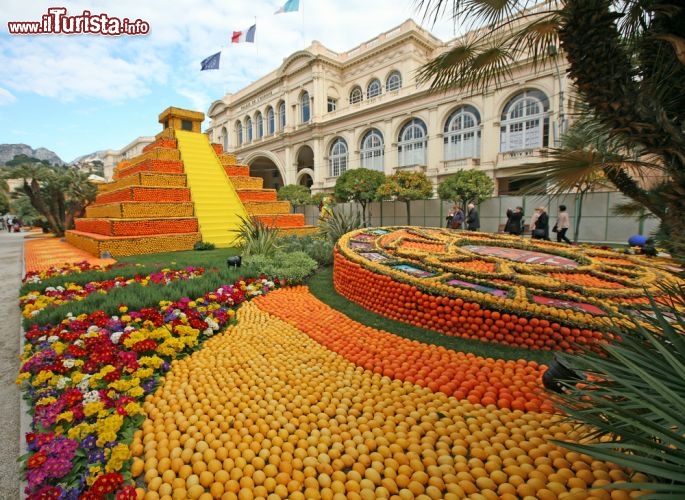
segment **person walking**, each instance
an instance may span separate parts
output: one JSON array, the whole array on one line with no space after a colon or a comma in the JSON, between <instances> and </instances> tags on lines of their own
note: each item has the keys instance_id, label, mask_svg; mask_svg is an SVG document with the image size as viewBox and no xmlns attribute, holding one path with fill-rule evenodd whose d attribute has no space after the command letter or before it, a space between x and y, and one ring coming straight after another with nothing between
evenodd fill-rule
<instances>
[{"instance_id":1,"label":"person walking","mask_svg":"<svg viewBox=\"0 0 685 500\"><path fill-rule=\"evenodd\" d=\"M570 218L566 206L562 204L563 205L559 205L559 211L557 219L555 226L557 230L557 242L566 242L568 245L573 243L567 238L566 234L570 226Z\"/></svg>"},{"instance_id":2,"label":"person walking","mask_svg":"<svg viewBox=\"0 0 685 500\"><path fill-rule=\"evenodd\" d=\"M531 222L532 234L532 239L540 239L549 241L549 217L544 207L537 207L534 212L534 214Z\"/></svg>"},{"instance_id":3,"label":"person walking","mask_svg":"<svg viewBox=\"0 0 685 500\"><path fill-rule=\"evenodd\" d=\"M466 229L472 231L478 231L480 228L480 224L478 211L473 203L469 203L467 206L467 213L465 221L466 223Z\"/></svg>"},{"instance_id":4,"label":"person walking","mask_svg":"<svg viewBox=\"0 0 685 500\"><path fill-rule=\"evenodd\" d=\"M447 217L447 227L453 229L462 229L463 224L464 220L464 214L461 208L455 203L451 209Z\"/></svg>"},{"instance_id":5,"label":"person walking","mask_svg":"<svg viewBox=\"0 0 685 500\"><path fill-rule=\"evenodd\" d=\"M512 235L521 235L523 231L523 211L522 207L517 207L514 209L507 209L507 222L504 229L505 232Z\"/></svg>"}]
</instances>

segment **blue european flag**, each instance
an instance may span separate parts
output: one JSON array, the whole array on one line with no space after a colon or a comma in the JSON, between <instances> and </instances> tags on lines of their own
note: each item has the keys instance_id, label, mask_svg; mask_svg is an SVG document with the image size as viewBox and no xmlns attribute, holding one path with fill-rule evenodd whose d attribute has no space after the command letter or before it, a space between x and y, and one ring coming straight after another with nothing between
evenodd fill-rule
<instances>
[{"instance_id":1,"label":"blue european flag","mask_svg":"<svg viewBox=\"0 0 685 500\"><path fill-rule=\"evenodd\" d=\"M221 52L212 55L204 59L201 63L201 71L215 69L219 69Z\"/></svg>"}]
</instances>

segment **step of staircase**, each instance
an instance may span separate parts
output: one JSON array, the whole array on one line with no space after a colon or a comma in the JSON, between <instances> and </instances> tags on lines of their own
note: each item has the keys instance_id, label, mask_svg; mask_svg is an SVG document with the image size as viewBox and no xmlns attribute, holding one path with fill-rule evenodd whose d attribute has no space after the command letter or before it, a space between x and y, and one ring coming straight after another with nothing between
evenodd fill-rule
<instances>
[{"instance_id":1,"label":"step of staircase","mask_svg":"<svg viewBox=\"0 0 685 500\"><path fill-rule=\"evenodd\" d=\"M248 213L252 215L275 214L279 214L290 213L291 207L290 202L286 201L265 202L255 201L250 202L244 202L244 205Z\"/></svg>"},{"instance_id":2,"label":"step of staircase","mask_svg":"<svg viewBox=\"0 0 685 500\"><path fill-rule=\"evenodd\" d=\"M190 190L186 188L150 187L134 186L128 186L114 191L98 194L95 200L96 204L127 201L170 202L186 202L191 201L190 194Z\"/></svg>"},{"instance_id":3,"label":"step of staircase","mask_svg":"<svg viewBox=\"0 0 685 500\"><path fill-rule=\"evenodd\" d=\"M152 202L143 202L127 201L123 202L110 203L91 205L86 208L85 218L147 218L170 217L194 217L194 206L192 202L176 202L172 203Z\"/></svg>"},{"instance_id":4,"label":"step of staircase","mask_svg":"<svg viewBox=\"0 0 685 500\"><path fill-rule=\"evenodd\" d=\"M172 234L173 233L198 233L198 223L196 218L179 218L165 217L163 218L114 219L112 218L84 218L76 219L75 224L75 230L86 233L91 233L114 237L119 236L147 236L162 233Z\"/></svg>"},{"instance_id":5,"label":"step of staircase","mask_svg":"<svg viewBox=\"0 0 685 500\"><path fill-rule=\"evenodd\" d=\"M260 201L263 202L272 202L277 201L277 194L276 190L272 189L263 189L259 190L251 189L238 189L237 192L239 197L243 203L248 202Z\"/></svg>"},{"instance_id":6,"label":"step of staircase","mask_svg":"<svg viewBox=\"0 0 685 500\"><path fill-rule=\"evenodd\" d=\"M183 172L174 174L167 173L151 172L136 172L120 179L109 183L99 185L98 193L105 193L131 186L166 187L187 187L186 176Z\"/></svg>"},{"instance_id":7,"label":"step of staircase","mask_svg":"<svg viewBox=\"0 0 685 500\"><path fill-rule=\"evenodd\" d=\"M186 233L158 234L146 236L133 236L111 237L98 234L70 230L65 233L66 241L74 246L97 256L107 253L113 257L157 253L161 251L167 252L192 250L196 242L201 240L199 233Z\"/></svg>"},{"instance_id":8,"label":"step of staircase","mask_svg":"<svg viewBox=\"0 0 685 500\"><path fill-rule=\"evenodd\" d=\"M254 215L254 218L258 220L268 227L289 227L304 226L305 219L304 214L297 214L287 213L285 214L266 214Z\"/></svg>"}]
</instances>

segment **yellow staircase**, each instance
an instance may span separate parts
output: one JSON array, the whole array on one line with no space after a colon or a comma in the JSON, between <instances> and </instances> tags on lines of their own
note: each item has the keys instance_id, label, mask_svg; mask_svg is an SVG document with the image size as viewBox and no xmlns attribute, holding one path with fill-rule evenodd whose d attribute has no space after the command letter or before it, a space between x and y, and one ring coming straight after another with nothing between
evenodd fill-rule
<instances>
[{"instance_id":1,"label":"yellow staircase","mask_svg":"<svg viewBox=\"0 0 685 500\"><path fill-rule=\"evenodd\" d=\"M235 246L237 233L231 230L242 226L241 218L247 218L247 213L244 206L211 145L206 135L182 130L174 130L185 169L188 187L190 188L201 235L204 242L211 243L218 247L226 247Z\"/></svg>"}]
</instances>

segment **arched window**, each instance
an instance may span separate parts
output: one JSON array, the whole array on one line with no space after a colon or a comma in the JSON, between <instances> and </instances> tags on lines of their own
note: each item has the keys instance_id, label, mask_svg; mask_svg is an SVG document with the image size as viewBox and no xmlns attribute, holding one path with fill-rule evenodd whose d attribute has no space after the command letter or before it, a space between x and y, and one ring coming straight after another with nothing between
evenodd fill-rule
<instances>
[{"instance_id":1,"label":"arched window","mask_svg":"<svg viewBox=\"0 0 685 500\"><path fill-rule=\"evenodd\" d=\"M286 109L285 102L281 101L278 105L279 125L281 133L285 129L286 125Z\"/></svg>"},{"instance_id":2,"label":"arched window","mask_svg":"<svg viewBox=\"0 0 685 500\"><path fill-rule=\"evenodd\" d=\"M267 135L273 135L275 131L275 116L273 108L269 106L266 111L267 121Z\"/></svg>"},{"instance_id":3,"label":"arched window","mask_svg":"<svg viewBox=\"0 0 685 500\"><path fill-rule=\"evenodd\" d=\"M309 93L305 91L301 95L300 99L301 111L301 123L308 123L310 120L310 98Z\"/></svg>"},{"instance_id":4,"label":"arched window","mask_svg":"<svg viewBox=\"0 0 685 500\"><path fill-rule=\"evenodd\" d=\"M225 152L226 151L227 151L229 146L229 142L228 131L226 127L222 127L221 135L222 137L222 146Z\"/></svg>"},{"instance_id":5,"label":"arched window","mask_svg":"<svg viewBox=\"0 0 685 500\"><path fill-rule=\"evenodd\" d=\"M545 94L538 90L527 90L515 96L505 105L501 118L500 151L504 152L538 148L547 146L549 138L549 100Z\"/></svg>"},{"instance_id":6,"label":"arched window","mask_svg":"<svg viewBox=\"0 0 685 500\"><path fill-rule=\"evenodd\" d=\"M237 121L235 125L236 137L236 142L239 147L242 146L243 142L243 130L241 121Z\"/></svg>"},{"instance_id":7,"label":"arched window","mask_svg":"<svg viewBox=\"0 0 685 500\"><path fill-rule=\"evenodd\" d=\"M252 120L249 116L245 118L246 138L246 143L251 143L253 139Z\"/></svg>"},{"instance_id":8,"label":"arched window","mask_svg":"<svg viewBox=\"0 0 685 500\"><path fill-rule=\"evenodd\" d=\"M387 92L391 91L398 90L402 87L402 77L399 71L392 71L386 80L386 90Z\"/></svg>"},{"instance_id":9,"label":"arched window","mask_svg":"<svg viewBox=\"0 0 685 500\"><path fill-rule=\"evenodd\" d=\"M383 137L380 131L376 129L372 129L365 134L362 140L360 154L361 162L361 167L373 170L384 171L384 148Z\"/></svg>"},{"instance_id":10,"label":"arched window","mask_svg":"<svg viewBox=\"0 0 685 500\"><path fill-rule=\"evenodd\" d=\"M360 87L359 86L355 86L351 91L349 101L350 99L350 104L360 103L363 99L363 93Z\"/></svg>"},{"instance_id":11,"label":"arched window","mask_svg":"<svg viewBox=\"0 0 685 500\"><path fill-rule=\"evenodd\" d=\"M262 139L264 135L263 117L261 112L257 112L255 116L256 125L257 131L257 139Z\"/></svg>"},{"instance_id":12,"label":"arched window","mask_svg":"<svg viewBox=\"0 0 685 500\"><path fill-rule=\"evenodd\" d=\"M463 106L454 111L449 117L445 123L443 140L444 144L444 160L452 160L462 158L480 158L480 139L481 135L480 124L480 116L478 111L472 106Z\"/></svg>"},{"instance_id":13,"label":"arched window","mask_svg":"<svg viewBox=\"0 0 685 500\"><path fill-rule=\"evenodd\" d=\"M379 80L378 79L374 79L368 84L367 89L367 98L370 99L377 96L381 94L381 84Z\"/></svg>"},{"instance_id":14,"label":"arched window","mask_svg":"<svg viewBox=\"0 0 685 500\"><path fill-rule=\"evenodd\" d=\"M422 120L415 118L406 124L401 130L398 139L398 166L426 165L427 133L427 128L425 124Z\"/></svg>"},{"instance_id":15,"label":"arched window","mask_svg":"<svg viewBox=\"0 0 685 500\"><path fill-rule=\"evenodd\" d=\"M339 137L338 136L333 143L330 149L329 157L330 177L337 177L342 174L347 170L348 156L348 148L345 140Z\"/></svg>"}]
</instances>

